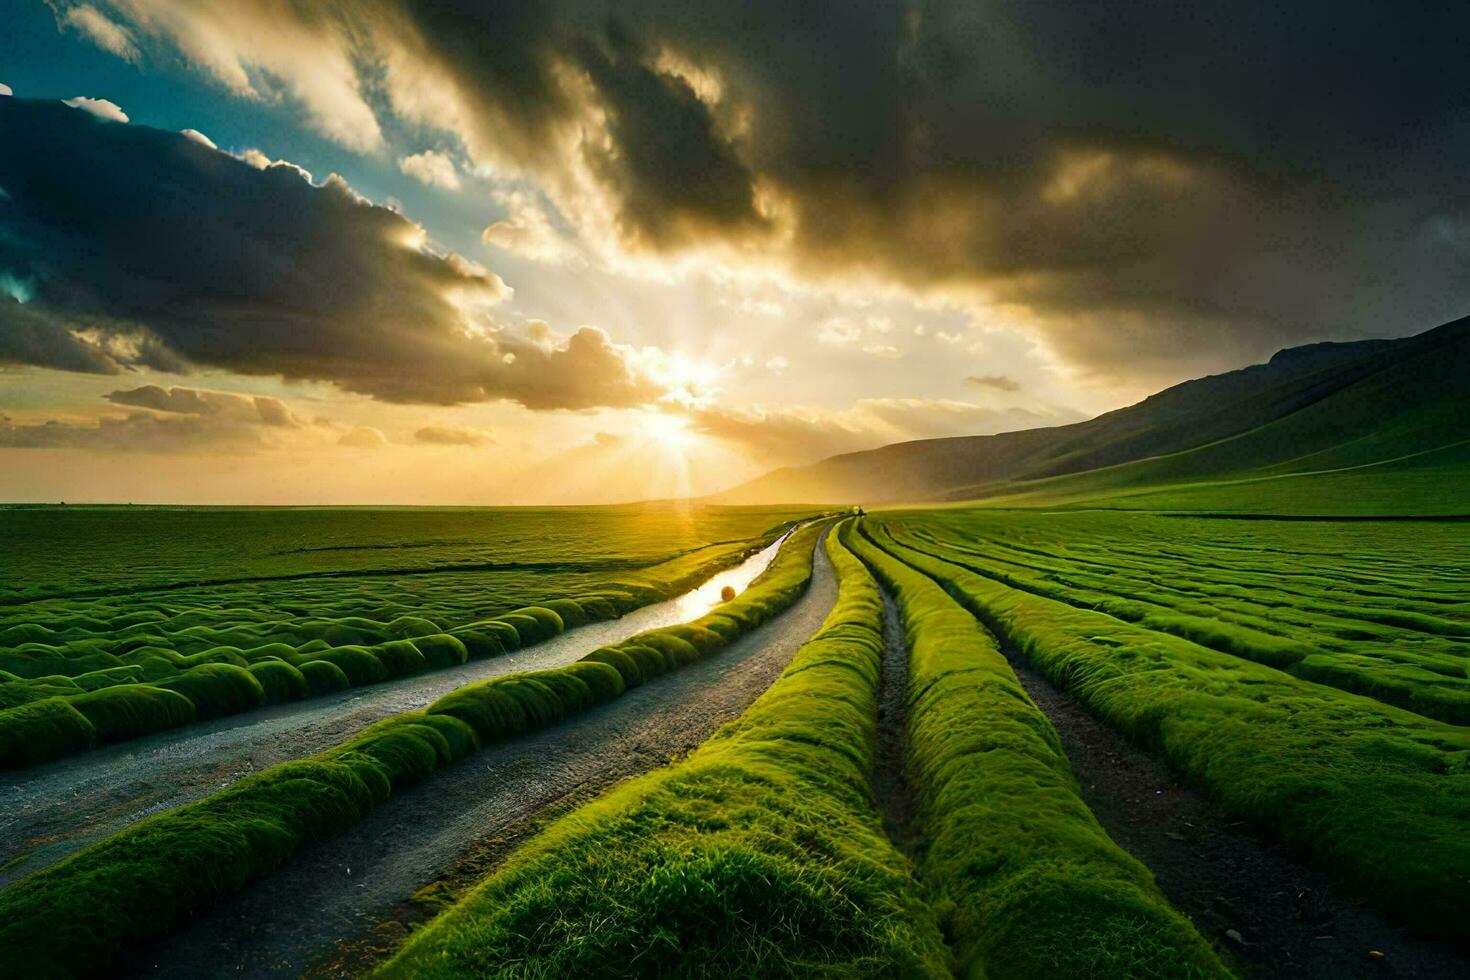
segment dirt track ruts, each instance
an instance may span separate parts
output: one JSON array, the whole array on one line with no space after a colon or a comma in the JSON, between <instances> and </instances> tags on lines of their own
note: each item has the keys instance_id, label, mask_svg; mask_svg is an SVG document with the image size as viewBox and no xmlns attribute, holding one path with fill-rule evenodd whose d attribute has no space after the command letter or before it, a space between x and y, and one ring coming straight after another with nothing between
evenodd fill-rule
<instances>
[{"instance_id":1,"label":"dirt track ruts","mask_svg":"<svg viewBox=\"0 0 1470 980\"><path fill-rule=\"evenodd\" d=\"M682 596L636 610L619 619L583 626L526 649L448 669L195 724L87 752L36 767L0 774L0 888L143 818L197 798L272 765L318 752L341 742L372 723L401 712L421 708L461 685L501 674L552 667L572 662L591 650L642 631L695 619L717 603L721 587L728 583L741 591L773 559L780 541Z\"/></svg>"},{"instance_id":2,"label":"dirt track ruts","mask_svg":"<svg viewBox=\"0 0 1470 980\"><path fill-rule=\"evenodd\" d=\"M1203 795L1183 785L1165 765L1093 716L1078 700L1049 682L1016 648L1003 644L1003 650L1025 689L1056 727L1087 804L1112 839L1149 868L1168 899L1231 958L1246 977L1346 980L1353 978L1442 978L1470 976L1470 955L1446 943L1412 937L1344 894L1326 874L1301 862L1281 845L1263 840L1247 827L1224 817Z\"/></svg>"},{"instance_id":3,"label":"dirt track ruts","mask_svg":"<svg viewBox=\"0 0 1470 980\"><path fill-rule=\"evenodd\" d=\"M495 840L572 796L581 798L630 776L649 771L697 745L762 694L831 610L836 596L835 574L819 545L810 589L790 610L718 654L664 676L613 701L541 731L494 746L437 773L415 788L389 800L365 821L336 838L299 853L286 868L196 920L190 929L137 957L118 974L171 977L298 975L315 961L332 957L341 943L360 937L421 887L439 880L480 842Z\"/></svg>"},{"instance_id":4,"label":"dirt track ruts","mask_svg":"<svg viewBox=\"0 0 1470 980\"><path fill-rule=\"evenodd\" d=\"M883 820L885 833L900 850L907 852L912 844L912 798L905 765L907 739L909 654L902 613L885 588L882 595L884 606L884 645L878 703L873 789Z\"/></svg>"}]
</instances>

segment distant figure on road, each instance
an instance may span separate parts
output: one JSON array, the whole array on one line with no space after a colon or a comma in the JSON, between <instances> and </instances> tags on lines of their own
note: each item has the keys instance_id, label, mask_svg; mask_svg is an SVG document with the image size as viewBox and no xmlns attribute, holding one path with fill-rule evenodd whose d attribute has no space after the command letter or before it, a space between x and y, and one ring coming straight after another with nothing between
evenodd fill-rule
<instances>
[{"instance_id":1,"label":"distant figure on road","mask_svg":"<svg viewBox=\"0 0 1470 980\"><path fill-rule=\"evenodd\" d=\"M722 588L720 595L722 602L730 602L736 595L736 591L734 587L730 585L727 585Z\"/></svg>"}]
</instances>

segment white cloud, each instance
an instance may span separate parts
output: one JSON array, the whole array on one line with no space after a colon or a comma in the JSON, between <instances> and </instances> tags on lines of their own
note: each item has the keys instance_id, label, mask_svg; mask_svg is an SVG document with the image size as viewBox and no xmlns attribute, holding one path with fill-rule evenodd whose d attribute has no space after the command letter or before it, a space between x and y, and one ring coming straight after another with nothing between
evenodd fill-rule
<instances>
[{"instance_id":1,"label":"white cloud","mask_svg":"<svg viewBox=\"0 0 1470 980\"><path fill-rule=\"evenodd\" d=\"M170 414L220 417L235 420L241 423L279 427L299 427L308 424L308 420L295 412L279 398L176 386L167 389L153 385L146 385L139 388L113 391L103 397L114 404Z\"/></svg>"},{"instance_id":2,"label":"white cloud","mask_svg":"<svg viewBox=\"0 0 1470 980\"><path fill-rule=\"evenodd\" d=\"M422 152L401 158L398 163L401 172L426 185L440 187L451 190L458 190L462 185L455 163L449 156L434 150L426 150Z\"/></svg>"},{"instance_id":3,"label":"white cloud","mask_svg":"<svg viewBox=\"0 0 1470 980\"><path fill-rule=\"evenodd\" d=\"M342 435L338 441L340 445L354 448L369 449L377 449L387 444L387 438L381 431L372 427L360 426L352 429Z\"/></svg>"},{"instance_id":4,"label":"white cloud","mask_svg":"<svg viewBox=\"0 0 1470 980\"><path fill-rule=\"evenodd\" d=\"M236 154L237 158L259 170L263 170L272 165L272 162L269 157L259 150L254 148L248 148Z\"/></svg>"},{"instance_id":5,"label":"white cloud","mask_svg":"<svg viewBox=\"0 0 1470 980\"><path fill-rule=\"evenodd\" d=\"M63 100L64 104L90 113L105 120L125 123L129 123L129 118L123 110L117 104L105 99L94 99L80 96L74 98Z\"/></svg>"},{"instance_id":6,"label":"white cloud","mask_svg":"<svg viewBox=\"0 0 1470 980\"><path fill-rule=\"evenodd\" d=\"M790 363L788 359L782 355L776 355L765 361L765 367L774 373L779 373L783 372L789 367Z\"/></svg>"},{"instance_id":7,"label":"white cloud","mask_svg":"<svg viewBox=\"0 0 1470 980\"><path fill-rule=\"evenodd\" d=\"M817 333L817 342L825 346L857 349L871 356L891 359L901 357L903 353L893 345L870 338L875 335L880 336L890 333L894 325L890 317L875 315L866 317L862 324L842 316L832 316L823 323Z\"/></svg>"},{"instance_id":8,"label":"white cloud","mask_svg":"<svg viewBox=\"0 0 1470 980\"><path fill-rule=\"evenodd\" d=\"M0 449L83 449L159 453L185 452L205 449L244 452L317 447L334 434L337 427L328 420L305 416L277 397L176 386L169 388L147 385L132 389L115 390L102 397L113 406L129 410L122 416L113 411L90 418L46 419L20 424L0 416Z\"/></svg>"},{"instance_id":9,"label":"white cloud","mask_svg":"<svg viewBox=\"0 0 1470 980\"><path fill-rule=\"evenodd\" d=\"M861 339L862 333L859 327L847 320L840 318L833 318L826 321L819 330L817 336L818 342L824 345L838 347L856 345Z\"/></svg>"},{"instance_id":10,"label":"white cloud","mask_svg":"<svg viewBox=\"0 0 1470 980\"><path fill-rule=\"evenodd\" d=\"M988 434L1078 421L1083 417L1065 410L1040 412L1019 408L996 409L961 401L914 398L862 399L841 410L801 406L731 408L715 405L688 412L692 429L741 448L753 458L768 465L804 463L828 456L907 440L948 436Z\"/></svg>"},{"instance_id":11,"label":"white cloud","mask_svg":"<svg viewBox=\"0 0 1470 980\"><path fill-rule=\"evenodd\" d=\"M196 130L191 128L186 128L180 132L184 136L211 149L218 149L217 145L208 137Z\"/></svg>"},{"instance_id":12,"label":"white cloud","mask_svg":"<svg viewBox=\"0 0 1470 980\"><path fill-rule=\"evenodd\" d=\"M419 429L413 434L416 442L439 446L449 446L472 447L494 442L490 433L485 430L472 427L445 425L430 425Z\"/></svg>"},{"instance_id":13,"label":"white cloud","mask_svg":"<svg viewBox=\"0 0 1470 980\"><path fill-rule=\"evenodd\" d=\"M579 253L576 246L553 222L549 214L533 194L520 191L497 191L491 196L509 210L506 217L488 226L481 235L484 242L536 261L555 263L566 262L578 257Z\"/></svg>"},{"instance_id":14,"label":"white cloud","mask_svg":"<svg viewBox=\"0 0 1470 980\"><path fill-rule=\"evenodd\" d=\"M197 0L184 4L130 0L115 7L129 22L133 38L149 37L172 43L185 60L206 73L234 95L264 102L295 102L315 130L357 152L379 151L385 143L377 118L360 90L360 41L347 26L348 17L320 13L311 4L292 13L284 5L243 3L238 0Z\"/></svg>"},{"instance_id":15,"label":"white cloud","mask_svg":"<svg viewBox=\"0 0 1470 980\"><path fill-rule=\"evenodd\" d=\"M68 10L60 18L62 23L84 35L98 47L130 63L137 63L141 55L131 34L127 29L114 22L94 7L89 5L81 5Z\"/></svg>"},{"instance_id":16,"label":"white cloud","mask_svg":"<svg viewBox=\"0 0 1470 980\"><path fill-rule=\"evenodd\" d=\"M274 167L284 167L294 171L306 182L312 184L316 183L313 175L309 171L297 164L283 159L272 160L265 154L256 148L248 148L232 155L258 170L264 170ZM342 187L356 197L361 197L336 175L330 175L328 181L336 176Z\"/></svg>"}]
</instances>

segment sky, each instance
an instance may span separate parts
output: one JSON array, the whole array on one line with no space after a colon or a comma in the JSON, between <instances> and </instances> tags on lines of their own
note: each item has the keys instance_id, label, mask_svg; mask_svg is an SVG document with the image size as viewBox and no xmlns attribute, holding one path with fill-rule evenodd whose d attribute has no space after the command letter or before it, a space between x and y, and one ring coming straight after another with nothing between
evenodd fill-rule
<instances>
[{"instance_id":1,"label":"sky","mask_svg":"<svg viewBox=\"0 0 1470 980\"><path fill-rule=\"evenodd\" d=\"M1470 140L1470 64L1459 49L1470 15L1456 5L1109 2L1040 5L1029 0L715 4L685 0L366 0L305 4L283 0L20 0L0 6L0 441L0 500L195 503L587 504L710 493L780 467L902 440L1057 425L1123 406L1172 383L1253 363L1296 343L1412 334L1465 314L1470 303L1470 195L1462 176Z\"/></svg>"}]
</instances>

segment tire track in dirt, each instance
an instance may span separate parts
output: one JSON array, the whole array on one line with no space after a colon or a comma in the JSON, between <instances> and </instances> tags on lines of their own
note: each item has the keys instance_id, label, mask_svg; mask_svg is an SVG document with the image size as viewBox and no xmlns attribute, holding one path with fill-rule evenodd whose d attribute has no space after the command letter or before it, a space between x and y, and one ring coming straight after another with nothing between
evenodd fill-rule
<instances>
[{"instance_id":1,"label":"tire track in dirt","mask_svg":"<svg viewBox=\"0 0 1470 980\"><path fill-rule=\"evenodd\" d=\"M908 650L902 613L886 589L880 587L884 608L884 646L881 667L877 714L877 733L873 782L874 793L882 816L885 834L901 852L908 853L913 842L911 790L906 776L905 759L908 717Z\"/></svg>"},{"instance_id":2,"label":"tire track in dirt","mask_svg":"<svg viewBox=\"0 0 1470 980\"><path fill-rule=\"evenodd\" d=\"M1246 825L1225 819L1203 795L1186 786L1162 763L1096 718L1076 699L1054 685L1002 636L1002 650L1026 690L1055 726L1080 785L1082 797L1111 838L1150 869L1169 900L1228 955L1246 977L1345 980L1355 978L1441 978L1470 976L1470 953L1443 942L1414 938L1342 893L1326 874L1299 861L1287 848L1256 836Z\"/></svg>"}]
</instances>

